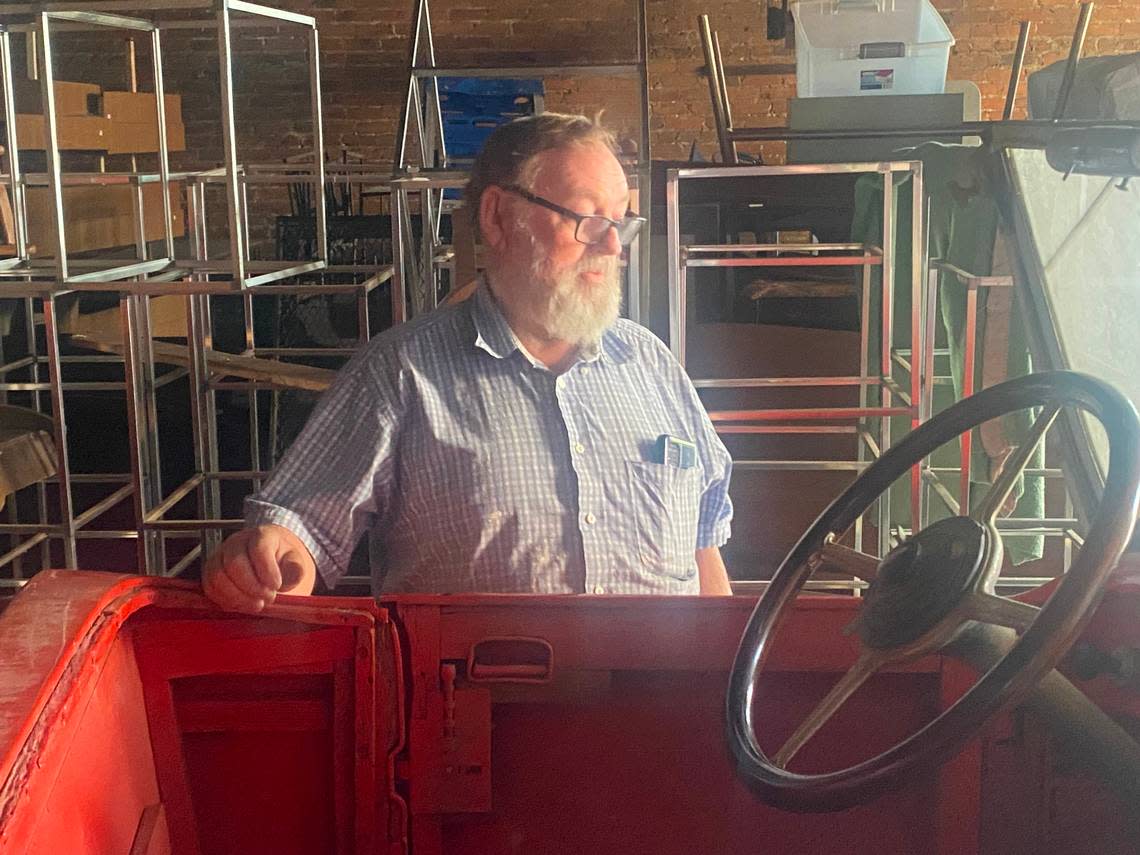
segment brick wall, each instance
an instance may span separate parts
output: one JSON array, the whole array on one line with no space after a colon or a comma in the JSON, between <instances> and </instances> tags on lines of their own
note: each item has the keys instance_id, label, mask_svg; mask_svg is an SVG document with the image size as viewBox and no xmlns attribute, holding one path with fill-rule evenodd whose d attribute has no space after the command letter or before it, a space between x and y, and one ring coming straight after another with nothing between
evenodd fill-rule
<instances>
[{"instance_id":1,"label":"brick wall","mask_svg":"<svg viewBox=\"0 0 1140 855\"><path fill-rule=\"evenodd\" d=\"M794 92L794 53L781 41L766 41L765 3L758 0L648 0L652 156L684 159L695 142L706 157L715 155L716 143L696 23L699 13L708 13L720 37L731 103L738 126L784 125L788 99ZM394 135L405 91L413 0L278 0L278 5L317 16L320 28L326 142L329 147L342 146L387 166L394 153ZM521 0L433 0L436 59L442 64L594 62L618 61L634 55L636 35L633 0L579 0L572 2ZM305 42L299 27L235 29L235 102L240 160L263 163L302 153L311 144ZM992 119L1001 111L1019 20L1028 17L1035 25L1027 61L1028 72L1065 57L1077 14L1076 0L934 0L957 39L948 69L950 78L972 80L982 88L984 113ZM222 158L216 35L211 31L173 30L163 35L167 91L182 93L188 151L172 158L175 169L217 165ZM547 78L547 109L588 112L604 108L609 122L630 139L637 137L637 89L630 78ZM125 86L125 53L121 34L83 35L73 49L58 51L59 77ZM1098 0L1087 43L1086 55L1140 50L1140 4L1135 0ZM254 192L254 206L287 207L283 188ZM149 88L149 53L144 43L139 50L141 86ZM746 76L730 73L741 66L765 66L770 73ZM779 159L781 146L767 145L767 160ZM1018 113L1024 115L1024 87Z\"/></svg>"},{"instance_id":2,"label":"brick wall","mask_svg":"<svg viewBox=\"0 0 1140 855\"><path fill-rule=\"evenodd\" d=\"M708 156L716 149L696 22L704 11L718 30L726 68L762 65L776 69L775 73L727 77L729 93L737 125L779 125L785 123L788 98L794 94L794 75L778 71L794 63L793 51L765 38L765 3L760 0L648 0L652 143L655 158L686 157L694 140ZM343 144L373 160L390 161L405 87L413 0L277 0L277 5L316 16L320 24L326 139L330 147ZM525 0L434 0L433 13L436 52L440 63L615 61L631 56L636 48L633 0L578 0L574 3ZM1077 13L1076 0L934 0L958 41L951 54L949 77L975 81L981 88L987 118L1000 112L1020 18L1035 22L1026 66L1029 72L1066 56ZM235 31L235 79L239 140L243 160L265 160L299 153L308 143L305 44L297 27ZM216 39L212 31L174 30L164 34L168 91L183 93L189 153L177 159L179 167L212 164L221 159ZM637 99L633 81L619 78L547 79L547 108L592 112L605 107L609 121L627 135L636 136ZM126 85L124 38L111 32L80 35L62 34L57 43L57 75L63 79L84 79L121 89ZM1140 50L1140 4L1135 0L1097 0L1086 48L1087 55ZM139 46L140 84L149 86L149 55L145 42Z\"/></svg>"},{"instance_id":3,"label":"brick wall","mask_svg":"<svg viewBox=\"0 0 1140 855\"><path fill-rule=\"evenodd\" d=\"M706 11L719 35L725 67L731 71L733 66L794 64L794 53L782 42L767 41L763 4L742 0L649 2L652 22L650 33L651 80L655 157L684 156L694 136L706 152L714 151L715 141L706 81L695 73L704 64L696 28L696 15ZM1055 0L934 0L957 40L950 59L949 78L975 81L982 90L985 118L997 118L1001 112L1020 19L1035 22L1026 64L1027 74L1067 55L1079 4ZM727 85L736 125L781 125L786 122L787 99L795 94L794 74L728 76ZM1097 3L1086 45L1086 55L1140 50L1140 5L1133 0L1109 0ZM1018 115L1024 116L1024 86Z\"/></svg>"},{"instance_id":4,"label":"brick wall","mask_svg":"<svg viewBox=\"0 0 1140 855\"><path fill-rule=\"evenodd\" d=\"M320 24L327 144L344 145L372 159L389 161L404 88L412 8L411 0L284 0L280 5L317 16ZM648 0L653 154L660 159L686 157L694 140L708 157L715 151L715 138L696 25L697 15L706 11L719 32L725 66L792 64L795 56L783 43L766 41L764 4L755 0ZM505 0L435 0L433 11L436 53L440 63L481 63L501 61L608 61L629 56L634 49L633 3L616 0L580 0L576 3ZM971 80L981 86L986 117L1000 113L1020 18L1034 20L1027 72L1066 56L1079 4L1063 0L934 0L957 39L950 61L950 78ZM239 131L248 159L297 151L305 138L296 132L306 109L302 44L284 30L278 35L239 38L237 69ZM217 88L213 62L202 62L204 55L217 56L212 40L178 34L167 39L173 56L179 47L193 48L192 61L168 61L169 87L186 95L189 144L199 159L210 162L219 156L214 112ZM595 79L547 79L547 107L553 109L592 111L604 107L611 122L631 137L636 129L636 91L629 80ZM737 125L779 125L785 123L788 98L794 94L794 76L784 72L743 77L730 74L727 83ZM1140 50L1140 5L1134 0L1098 0L1087 43L1086 55Z\"/></svg>"}]
</instances>

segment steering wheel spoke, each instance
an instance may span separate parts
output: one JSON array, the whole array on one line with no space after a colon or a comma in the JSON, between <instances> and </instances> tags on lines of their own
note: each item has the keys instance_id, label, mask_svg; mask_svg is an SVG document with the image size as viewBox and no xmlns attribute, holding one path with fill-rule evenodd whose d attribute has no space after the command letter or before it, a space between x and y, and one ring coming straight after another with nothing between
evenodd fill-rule
<instances>
[{"instance_id":1,"label":"steering wheel spoke","mask_svg":"<svg viewBox=\"0 0 1140 855\"><path fill-rule=\"evenodd\" d=\"M1053 404L1045 407L1032 426L1024 441L1006 462L996 480L976 510L969 515L978 522L992 525L1039 445L1061 409L1059 405Z\"/></svg>"},{"instance_id":2,"label":"steering wheel spoke","mask_svg":"<svg viewBox=\"0 0 1140 855\"><path fill-rule=\"evenodd\" d=\"M1012 599L979 591L975 591L966 595L958 607L963 618L1006 627L1023 632L1033 623L1040 611L1038 607Z\"/></svg>"},{"instance_id":3,"label":"steering wheel spoke","mask_svg":"<svg viewBox=\"0 0 1140 855\"><path fill-rule=\"evenodd\" d=\"M804 720L775 755L772 762L780 768L784 769L797 753L811 738L858 689L873 674L887 661L880 653L864 649L854 664L832 688Z\"/></svg>"},{"instance_id":4,"label":"steering wheel spoke","mask_svg":"<svg viewBox=\"0 0 1140 855\"><path fill-rule=\"evenodd\" d=\"M879 559L873 556L837 543L829 536L819 550L814 553L809 560L811 571L826 567L848 574L869 583L874 580L879 564Z\"/></svg>"}]
</instances>

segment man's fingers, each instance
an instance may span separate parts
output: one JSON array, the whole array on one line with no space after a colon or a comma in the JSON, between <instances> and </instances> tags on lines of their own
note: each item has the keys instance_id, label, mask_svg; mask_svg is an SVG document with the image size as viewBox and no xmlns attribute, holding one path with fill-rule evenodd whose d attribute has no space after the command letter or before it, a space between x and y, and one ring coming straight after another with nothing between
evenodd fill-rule
<instances>
[{"instance_id":1,"label":"man's fingers","mask_svg":"<svg viewBox=\"0 0 1140 855\"><path fill-rule=\"evenodd\" d=\"M246 597L252 600L269 600L274 592L266 588L260 581L246 553L243 549L239 554L224 556L224 563L221 574L228 578L239 591Z\"/></svg>"},{"instance_id":2,"label":"man's fingers","mask_svg":"<svg viewBox=\"0 0 1140 855\"><path fill-rule=\"evenodd\" d=\"M203 588L209 597L223 607L256 613L273 602L280 591L301 586L312 572L312 562L306 550L299 548L273 526L242 530L224 541L219 550L208 558L203 569Z\"/></svg>"},{"instance_id":3,"label":"man's fingers","mask_svg":"<svg viewBox=\"0 0 1140 855\"><path fill-rule=\"evenodd\" d=\"M231 610L247 612L259 612L264 606L264 600L259 597L250 596L242 591L224 571L210 575L204 582L204 591L210 599L223 608Z\"/></svg>"},{"instance_id":4,"label":"man's fingers","mask_svg":"<svg viewBox=\"0 0 1140 855\"><path fill-rule=\"evenodd\" d=\"M259 534L251 539L246 550L246 554L258 581L270 594L275 595L283 586L281 569L278 564L277 553L277 545L272 539Z\"/></svg>"}]
</instances>

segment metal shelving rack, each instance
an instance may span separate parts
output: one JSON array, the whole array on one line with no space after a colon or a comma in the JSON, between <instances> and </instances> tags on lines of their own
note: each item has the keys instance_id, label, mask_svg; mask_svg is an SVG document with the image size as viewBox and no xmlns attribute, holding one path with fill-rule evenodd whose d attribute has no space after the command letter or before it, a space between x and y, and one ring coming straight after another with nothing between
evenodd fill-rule
<instances>
[{"instance_id":1,"label":"metal shelving rack","mask_svg":"<svg viewBox=\"0 0 1140 855\"><path fill-rule=\"evenodd\" d=\"M686 361L687 309L690 288L688 271L695 268L852 267L861 269L860 375L856 376L693 378L697 389L859 387L858 407L785 408L715 411L708 414L721 434L857 433L857 460L737 460L736 468L758 470L842 470L859 473L891 443L890 418L907 416L915 428L924 414L924 385L919 371L911 370L905 387L893 374L898 365L893 344L896 321L893 310L895 251L894 187L899 176L909 177L914 200L911 242L913 279L911 285L912 312L909 321L911 340L922 354L928 325L924 320L932 309L924 298L924 244L922 165L916 161L884 163L747 166L670 169L666 191L669 272L670 348L683 366ZM791 182L801 176L826 174L879 174L883 184L882 238L878 246L854 244L717 244L687 245L681 243L680 220L684 184L699 181L733 180L737 185L750 179L780 177ZM880 346L872 361L869 353L871 268L881 270ZM889 492L878 504L878 554L889 552L891 526ZM911 511L915 520L922 516L921 470L916 466L911 475ZM862 549L862 521L855 528L856 547ZM870 390L878 390L878 406L870 403Z\"/></svg>"},{"instance_id":2,"label":"metal shelving rack","mask_svg":"<svg viewBox=\"0 0 1140 855\"><path fill-rule=\"evenodd\" d=\"M27 394L34 408L43 411L49 400L59 467L53 483L36 485L36 520L29 522L11 517L0 529L13 543L0 562L14 567L13 577L2 584L22 584L19 561L33 549L41 548L46 566L50 541L62 543L64 566L76 567L78 539L137 539L139 571L174 575L219 540L220 530L240 525L242 521L220 519L219 482L234 479L257 482L262 476L257 434L257 390L281 386L256 379L230 380L224 369L212 371L208 359L213 347L210 296L235 295L243 301L244 356L279 358L314 354L258 346L254 339L253 295L356 293L361 342L369 337L368 294L393 276L391 266L329 264L325 205L314 205L316 256L307 261L257 261L250 258L248 187L253 184L311 183L320 199L329 174L339 182L372 185L385 180L388 173L367 165L325 167L317 27L312 17L237 0L112 0L98 4L0 5L0 58L7 146L4 181L12 198L16 240L12 257L0 261L0 297L21 300L27 335L23 355L0 365L0 395ZM151 44L158 134L158 170L151 172L66 172L62 167L56 119L52 36L57 30L109 29L146 34ZM284 166L248 167L240 163L235 141L232 29L299 25L306 30L313 142L309 160ZM213 29L217 31L225 160L221 169L171 173L164 111L161 34L168 29ZM68 259L62 188L70 185L125 185L134 188L135 260ZM132 472L74 475L68 457L66 397L75 391L125 391ZM68 292L106 291L118 295L122 341L115 355L60 356L57 299ZM31 33L36 46L46 129L46 173L21 172L15 121L11 33ZM157 389L184 376L189 376L196 474L169 492L163 492L158 444ZM248 471L219 471L216 394L220 389L249 393L251 461ZM187 298L187 366L157 372L151 332L150 297L175 294ZM186 185L188 253L177 258L169 192L163 195L162 255L151 259L143 225L142 187L155 182ZM26 189L37 185L50 188L56 236L47 259L34 256L28 243ZM206 188L218 184L225 186L228 255L211 257L207 242ZM64 366L71 362L122 364L122 380L95 383L64 380ZM92 522L128 497L132 501L135 525L131 530L94 529ZM87 481L110 482L113 490L82 511L74 506L73 485ZM196 539L200 542L170 566L165 550L167 537ZM170 518L180 501L196 495L198 512L189 518ZM357 281L336 284L311 281L313 276L350 273ZM46 347L40 353L36 331L42 323ZM123 16L121 12L147 15L148 19Z\"/></svg>"},{"instance_id":3,"label":"metal shelving rack","mask_svg":"<svg viewBox=\"0 0 1140 855\"><path fill-rule=\"evenodd\" d=\"M639 114L639 148L636 161L625 165L632 190L638 194L639 214L650 217L651 164L648 77L647 16L645 0L625 0L636 5L636 56L628 62L545 65L454 67L437 64L428 0L416 0L413 16L413 33L410 49L407 94L397 131L392 188L392 203L395 270L394 290L409 295L414 311L433 309L441 289L439 270L453 258L453 251L440 240L440 223L446 204L443 190L463 186L467 177L447 154L437 79L444 77L495 78L565 76L633 76L638 82ZM650 229L646 226L631 248L627 265L626 309L629 317L638 322L648 310L650 290ZM414 197L424 221L418 246L411 219ZM407 141L410 132L415 143L414 159Z\"/></svg>"},{"instance_id":4,"label":"metal shelving rack","mask_svg":"<svg viewBox=\"0 0 1140 855\"><path fill-rule=\"evenodd\" d=\"M2 274L42 282L47 290L82 289L138 294L156 292L154 282L180 280L191 274L212 275L210 289L217 292L237 291L324 269L327 265L326 217L322 206L316 211L317 257L305 263L253 261L249 258L245 206L237 148L234 112L233 45L234 13L243 15L240 26L296 25L306 29L313 141L311 166L321 187L324 183L324 150L317 27L315 18L238 0L163 0L129 3L112 1L95 8L76 9L76 4L2 5L6 104L13 103L9 32L34 33L45 122L46 186L50 189L55 236L51 261L29 257L25 240L15 258L7 260ZM216 29L219 49L224 164L219 174L226 185L230 254L225 260L176 259L169 194L163 194L163 256L107 267L101 260L82 261L69 259L66 247L66 224L62 187L69 182L86 183L88 179L63 175L55 100L52 33L60 29L109 29L150 35L158 141L158 180L169 187L170 175L163 78L162 31L177 29ZM19 209L26 180L19 171L13 110L5 110L6 135L11 145L8 180ZM141 8L149 12L176 10L205 12L201 18L155 21L116 14L116 10Z\"/></svg>"},{"instance_id":5,"label":"metal shelving rack","mask_svg":"<svg viewBox=\"0 0 1140 855\"><path fill-rule=\"evenodd\" d=\"M975 369L978 341L979 292L986 289L1015 287L1014 277L1010 275L979 276L937 259L930 261L927 277L926 306L938 306L941 274L951 276L967 289L963 347L962 398L975 394ZM958 466L936 467L929 459L922 462L922 528L928 524L932 501L935 497L949 513L957 515L970 505L970 486L972 433L965 433L960 439ZM1026 518L998 517L993 525L1005 537L1054 537L1063 539L1063 568L1067 572L1071 563L1073 546L1083 546L1083 539L1077 530L1080 524L1075 516L1071 496L1065 489L1064 517ZM950 349L935 347L935 312L926 315L925 349L922 354L925 364L919 371L923 386L921 419L925 421L934 415L934 386L953 386ZM1047 465L1040 468L1026 468L1025 477L1035 477L1064 482L1064 472L1060 467ZM891 358L906 372L912 369L913 349L896 349ZM1002 577L1007 585L1042 584L1049 580L1044 577ZM957 481L956 495L945 482L949 478ZM909 536L910 530L895 526L899 536Z\"/></svg>"}]
</instances>

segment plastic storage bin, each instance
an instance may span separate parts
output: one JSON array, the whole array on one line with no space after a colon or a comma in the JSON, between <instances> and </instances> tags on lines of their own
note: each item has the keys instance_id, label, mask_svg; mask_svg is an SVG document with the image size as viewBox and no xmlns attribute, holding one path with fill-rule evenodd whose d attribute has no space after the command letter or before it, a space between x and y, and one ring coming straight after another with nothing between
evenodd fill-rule
<instances>
[{"instance_id":1,"label":"plastic storage bin","mask_svg":"<svg viewBox=\"0 0 1140 855\"><path fill-rule=\"evenodd\" d=\"M934 94L943 93L950 49L955 41L944 21L928 0L800 0L791 6L796 28L797 93L799 97L867 95Z\"/></svg>"},{"instance_id":2,"label":"plastic storage bin","mask_svg":"<svg viewBox=\"0 0 1140 855\"><path fill-rule=\"evenodd\" d=\"M543 95L543 81L539 79L456 78L442 77L438 79L445 144L450 158L472 159L481 148L485 140L495 128L516 118L536 113L536 101Z\"/></svg>"}]
</instances>

